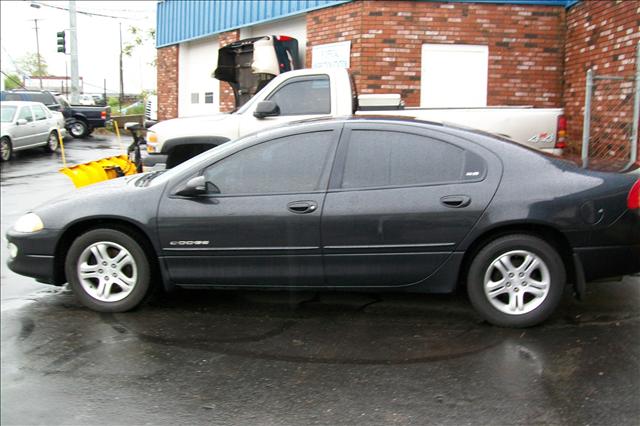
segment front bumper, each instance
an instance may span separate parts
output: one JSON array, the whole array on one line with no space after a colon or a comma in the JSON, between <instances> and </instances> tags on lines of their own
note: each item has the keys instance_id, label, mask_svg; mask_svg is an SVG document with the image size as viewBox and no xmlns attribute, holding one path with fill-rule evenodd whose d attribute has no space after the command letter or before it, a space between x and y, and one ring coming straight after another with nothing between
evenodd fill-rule
<instances>
[{"instance_id":1,"label":"front bumper","mask_svg":"<svg viewBox=\"0 0 640 426\"><path fill-rule=\"evenodd\" d=\"M627 275L640 272L640 243L639 245L599 247L574 248L574 252L579 258L583 268L584 273L584 277L587 282L599 279Z\"/></svg>"},{"instance_id":2,"label":"front bumper","mask_svg":"<svg viewBox=\"0 0 640 426\"><path fill-rule=\"evenodd\" d=\"M168 155L165 154L147 153L147 155L142 158L143 167L143 171L145 172L157 170L162 170L166 168L166 164Z\"/></svg>"},{"instance_id":3,"label":"front bumper","mask_svg":"<svg viewBox=\"0 0 640 426\"><path fill-rule=\"evenodd\" d=\"M55 251L55 247L58 235L58 231L45 229L41 231L33 233L19 233L12 229L7 232L6 237L9 244L14 244L17 248L17 255L14 257L8 256L7 265L10 270L21 275L32 277L41 282L52 284L61 284L61 277L56 277L55 259L54 255Z\"/></svg>"}]
</instances>

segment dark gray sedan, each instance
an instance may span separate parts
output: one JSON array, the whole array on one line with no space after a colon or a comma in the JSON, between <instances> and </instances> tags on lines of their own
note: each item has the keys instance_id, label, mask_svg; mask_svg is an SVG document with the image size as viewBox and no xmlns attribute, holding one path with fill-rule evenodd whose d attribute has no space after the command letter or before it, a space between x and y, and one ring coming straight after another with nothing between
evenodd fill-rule
<instances>
[{"instance_id":1,"label":"dark gray sedan","mask_svg":"<svg viewBox=\"0 0 640 426\"><path fill-rule=\"evenodd\" d=\"M15 272L57 285L68 281L80 301L97 311L120 312L136 308L154 288L196 287L379 290L443 293L465 286L474 307L488 322L503 326L525 327L544 321L557 305L568 282L580 296L587 280L640 272L640 183L635 176L587 171L561 160L487 134L411 120L360 117L292 124L280 129L262 132L220 146L167 171L121 178L75 191L62 199L50 201L22 217L7 234L10 251L9 267Z\"/></svg>"}]
</instances>

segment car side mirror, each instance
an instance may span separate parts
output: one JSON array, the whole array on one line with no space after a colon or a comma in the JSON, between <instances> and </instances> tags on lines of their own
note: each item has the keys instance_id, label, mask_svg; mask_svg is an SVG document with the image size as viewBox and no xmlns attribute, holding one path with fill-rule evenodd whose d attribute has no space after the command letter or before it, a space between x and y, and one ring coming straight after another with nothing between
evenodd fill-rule
<instances>
[{"instance_id":1,"label":"car side mirror","mask_svg":"<svg viewBox=\"0 0 640 426\"><path fill-rule=\"evenodd\" d=\"M176 195L188 197L193 197L205 194L207 193L207 183L204 176L200 175L190 179L185 185L182 189L177 192L176 191Z\"/></svg>"},{"instance_id":2,"label":"car side mirror","mask_svg":"<svg viewBox=\"0 0 640 426\"><path fill-rule=\"evenodd\" d=\"M17 126L18 125L23 125L27 124L27 120L23 118L21 118L16 121Z\"/></svg>"},{"instance_id":3,"label":"car side mirror","mask_svg":"<svg viewBox=\"0 0 640 426\"><path fill-rule=\"evenodd\" d=\"M254 116L259 119L270 116L276 116L280 115L280 111L279 107L276 102L272 101L262 101L258 103L254 112Z\"/></svg>"}]
</instances>

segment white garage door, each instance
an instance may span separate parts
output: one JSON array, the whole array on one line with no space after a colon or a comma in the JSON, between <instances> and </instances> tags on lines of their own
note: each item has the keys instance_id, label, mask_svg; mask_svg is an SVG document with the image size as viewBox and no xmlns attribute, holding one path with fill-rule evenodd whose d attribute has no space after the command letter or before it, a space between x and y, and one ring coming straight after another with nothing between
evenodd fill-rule
<instances>
[{"instance_id":1,"label":"white garage door","mask_svg":"<svg viewBox=\"0 0 640 426\"><path fill-rule=\"evenodd\" d=\"M421 107L483 107L487 105L488 50L488 46L478 45L457 45L423 44L422 49L421 99Z\"/></svg>"},{"instance_id":2,"label":"white garage door","mask_svg":"<svg viewBox=\"0 0 640 426\"><path fill-rule=\"evenodd\" d=\"M220 82L212 76L217 64L219 44L216 37L180 44L179 54L179 117L187 116L204 115L219 112Z\"/></svg>"}]
</instances>

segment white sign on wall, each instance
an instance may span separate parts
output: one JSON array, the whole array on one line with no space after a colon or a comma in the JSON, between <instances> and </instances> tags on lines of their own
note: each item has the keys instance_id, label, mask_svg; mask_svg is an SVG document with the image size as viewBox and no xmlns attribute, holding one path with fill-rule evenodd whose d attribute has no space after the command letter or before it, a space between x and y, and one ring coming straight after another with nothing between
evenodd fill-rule
<instances>
[{"instance_id":1,"label":"white sign on wall","mask_svg":"<svg viewBox=\"0 0 640 426\"><path fill-rule=\"evenodd\" d=\"M312 53L312 68L349 68L350 64L350 41L343 42L340 42L313 46Z\"/></svg>"},{"instance_id":2,"label":"white sign on wall","mask_svg":"<svg viewBox=\"0 0 640 426\"><path fill-rule=\"evenodd\" d=\"M421 106L438 108L451 107L485 107L487 103L488 63L488 45L463 45L423 44L422 49L421 90Z\"/></svg>"}]
</instances>

